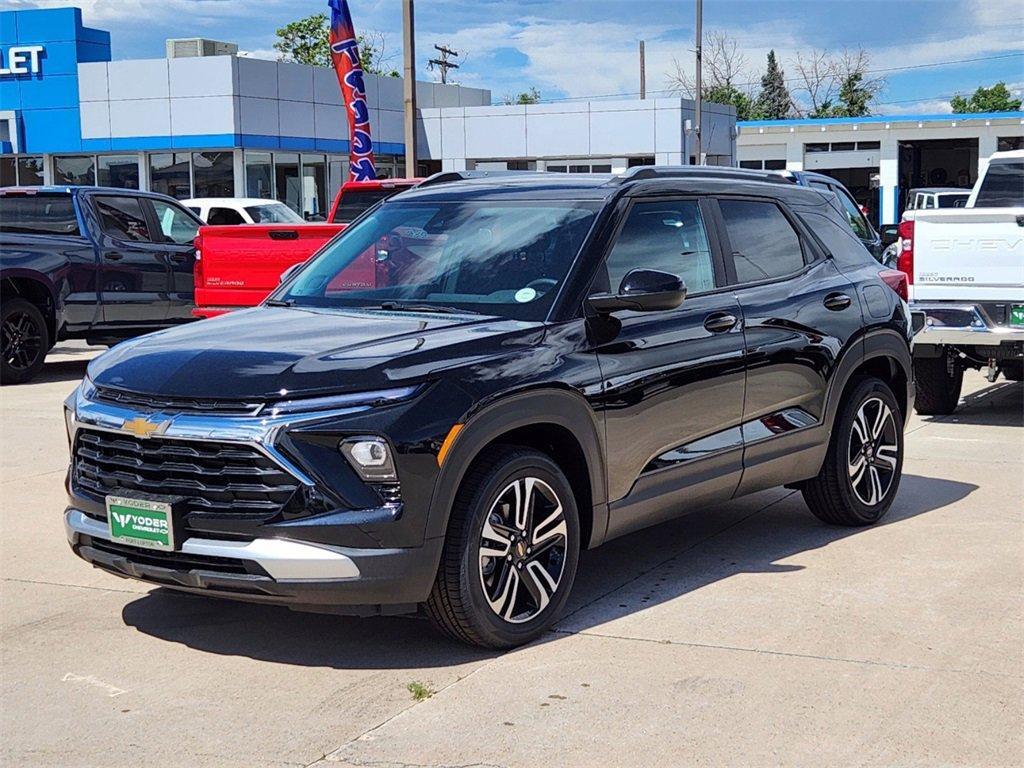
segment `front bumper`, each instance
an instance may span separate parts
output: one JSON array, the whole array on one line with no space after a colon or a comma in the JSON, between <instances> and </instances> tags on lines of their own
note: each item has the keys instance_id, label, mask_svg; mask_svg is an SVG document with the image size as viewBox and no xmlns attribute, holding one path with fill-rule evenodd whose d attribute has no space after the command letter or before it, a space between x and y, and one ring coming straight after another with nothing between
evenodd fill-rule
<instances>
[{"instance_id":1,"label":"front bumper","mask_svg":"<svg viewBox=\"0 0 1024 768\"><path fill-rule=\"evenodd\" d=\"M983 310L972 304L940 304L912 303L910 307L914 328L918 329L914 338L914 345L984 346L989 347L1024 343L1024 327L994 324Z\"/></svg>"},{"instance_id":2,"label":"front bumper","mask_svg":"<svg viewBox=\"0 0 1024 768\"><path fill-rule=\"evenodd\" d=\"M137 549L111 541L106 524L71 506L63 514L67 540L75 554L96 567L122 577L133 578L171 588L225 598L286 605L292 609L362 614L404 612L427 598L433 582L443 540L427 540L421 548L361 549L315 545L286 539L260 538L246 542L188 537L175 552Z\"/></svg>"}]
</instances>

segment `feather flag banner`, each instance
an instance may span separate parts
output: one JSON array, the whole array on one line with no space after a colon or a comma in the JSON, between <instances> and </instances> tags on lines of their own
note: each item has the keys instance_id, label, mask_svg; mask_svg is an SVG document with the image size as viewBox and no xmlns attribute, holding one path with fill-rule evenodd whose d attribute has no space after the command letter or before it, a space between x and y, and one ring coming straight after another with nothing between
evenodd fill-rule
<instances>
[{"instance_id":1,"label":"feather flag banner","mask_svg":"<svg viewBox=\"0 0 1024 768\"><path fill-rule=\"evenodd\" d=\"M366 181L376 179L376 174L368 106L357 40L347 0L329 0L328 4L331 10L331 19L329 39L332 62L341 88L348 115L350 148L349 180L354 181Z\"/></svg>"}]
</instances>

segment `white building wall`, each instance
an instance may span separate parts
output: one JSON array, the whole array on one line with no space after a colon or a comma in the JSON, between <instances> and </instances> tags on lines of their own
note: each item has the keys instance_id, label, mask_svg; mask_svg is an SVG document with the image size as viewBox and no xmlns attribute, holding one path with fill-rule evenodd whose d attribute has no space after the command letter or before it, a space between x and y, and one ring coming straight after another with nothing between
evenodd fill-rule
<instances>
[{"instance_id":1,"label":"white building wall","mask_svg":"<svg viewBox=\"0 0 1024 768\"><path fill-rule=\"evenodd\" d=\"M997 150L998 137L1024 135L1024 116L1010 113L1003 116L978 116L960 115L917 117L903 117L830 120L784 121L763 123L749 122L740 124L736 143L738 161L784 159L789 170L822 170L830 168L878 167L882 223L894 223L897 219L899 142L947 139L977 139L979 151L978 168L979 174L987 165L988 157ZM804 153L804 145L810 143L879 141L881 149L865 152Z\"/></svg>"}]
</instances>

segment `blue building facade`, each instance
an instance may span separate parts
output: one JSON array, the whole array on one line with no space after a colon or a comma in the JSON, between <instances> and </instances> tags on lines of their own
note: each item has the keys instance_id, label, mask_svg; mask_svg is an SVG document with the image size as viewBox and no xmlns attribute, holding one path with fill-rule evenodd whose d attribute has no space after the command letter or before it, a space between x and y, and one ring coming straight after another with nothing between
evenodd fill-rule
<instances>
[{"instance_id":1,"label":"blue building facade","mask_svg":"<svg viewBox=\"0 0 1024 768\"><path fill-rule=\"evenodd\" d=\"M114 61L109 33L83 25L80 8L64 8L0 12L0 185L83 184L149 189L181 198L235 196L278 198L304 214L324 213L345 175L349 147L347 113L332 69L228 55ZM402 79L366 75L366 87L380 175L405 176ZM417 83L418 104L426 110L490 104L490 91L432 83ZM429 162L419 172L436 170Z\"/></svg>"}]
</instances>

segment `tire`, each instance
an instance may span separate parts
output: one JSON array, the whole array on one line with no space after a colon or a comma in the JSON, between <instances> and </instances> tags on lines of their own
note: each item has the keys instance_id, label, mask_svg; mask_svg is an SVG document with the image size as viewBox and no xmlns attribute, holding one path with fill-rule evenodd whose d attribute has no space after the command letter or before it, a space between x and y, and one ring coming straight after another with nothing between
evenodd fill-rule
<instances>
[{"instance_id":1,"label":"tire","mask_svg":"<svg viewBox=\"0 0 1024 768\"><path fill-rule=\"evenodd\" d=\"M37 306L22 298L15 298L4 302L0 314L0 375L0 382L5 385L26 383L36 376L41 370L50 347L49 331L42 313Z\"/></svg>"},{"instance_id":2,"label":"tire","mask_svg":"<svg viewBox=\"0 0 1024 768\"><path fill-rule=\"evenodd\" d=\"M947 415L954 412L959 402L963 377L963 367L954 362L952 375L949 371L946 356L935 358L922 358L914 360L914 371L916 392L915 409L919 415Z\"/></svg>"},{"instance_id":3,"label":"tire","mask_svg":"<svg viewBox=\"0 0 1024 768\"><path fill-rule=\"evenodd\" d=\"M1008 381L1018 382L1024 380L1024 364L1020 361L1004 362L1002 366L1002 371L1004 378Z\"/></svg>"},{"instance_id":4,"label":"tire","mask_svg":"<svg viewBox=\"0 0 1024 768\"><path fill-rule=\"evenodd\" d=\"M521 446L494 446L481 453L462 482L452 512L438 573L426 606L427 615L442 632L461 642L491 649L505 649L531 642L543 634L562 611L572 586L579 557L580 535L578 512L570 484L558 466L547 455ZM529 497L529 507L516 502ZM517 508L523 512L515 527ZM556 518L560 504L562 518Z\"/></svg>"},{"instance_id":5,"label":"tire","mask_svg":"<svg viewBox=\"0 0 1024 768\"><path fill-rule=\"evenodd\" d=\"M824 463L818 475L802 486L803 496L812 513L826 523L847 526L861 526L875 524L888 511L897 493L901 477L903 460L903 416L890 388L881 379L865 377L856 380L840 407L835 423ZM861 437L866 431L872 435L871 441L864 441Z\"/></svg>"}]
</instances>

